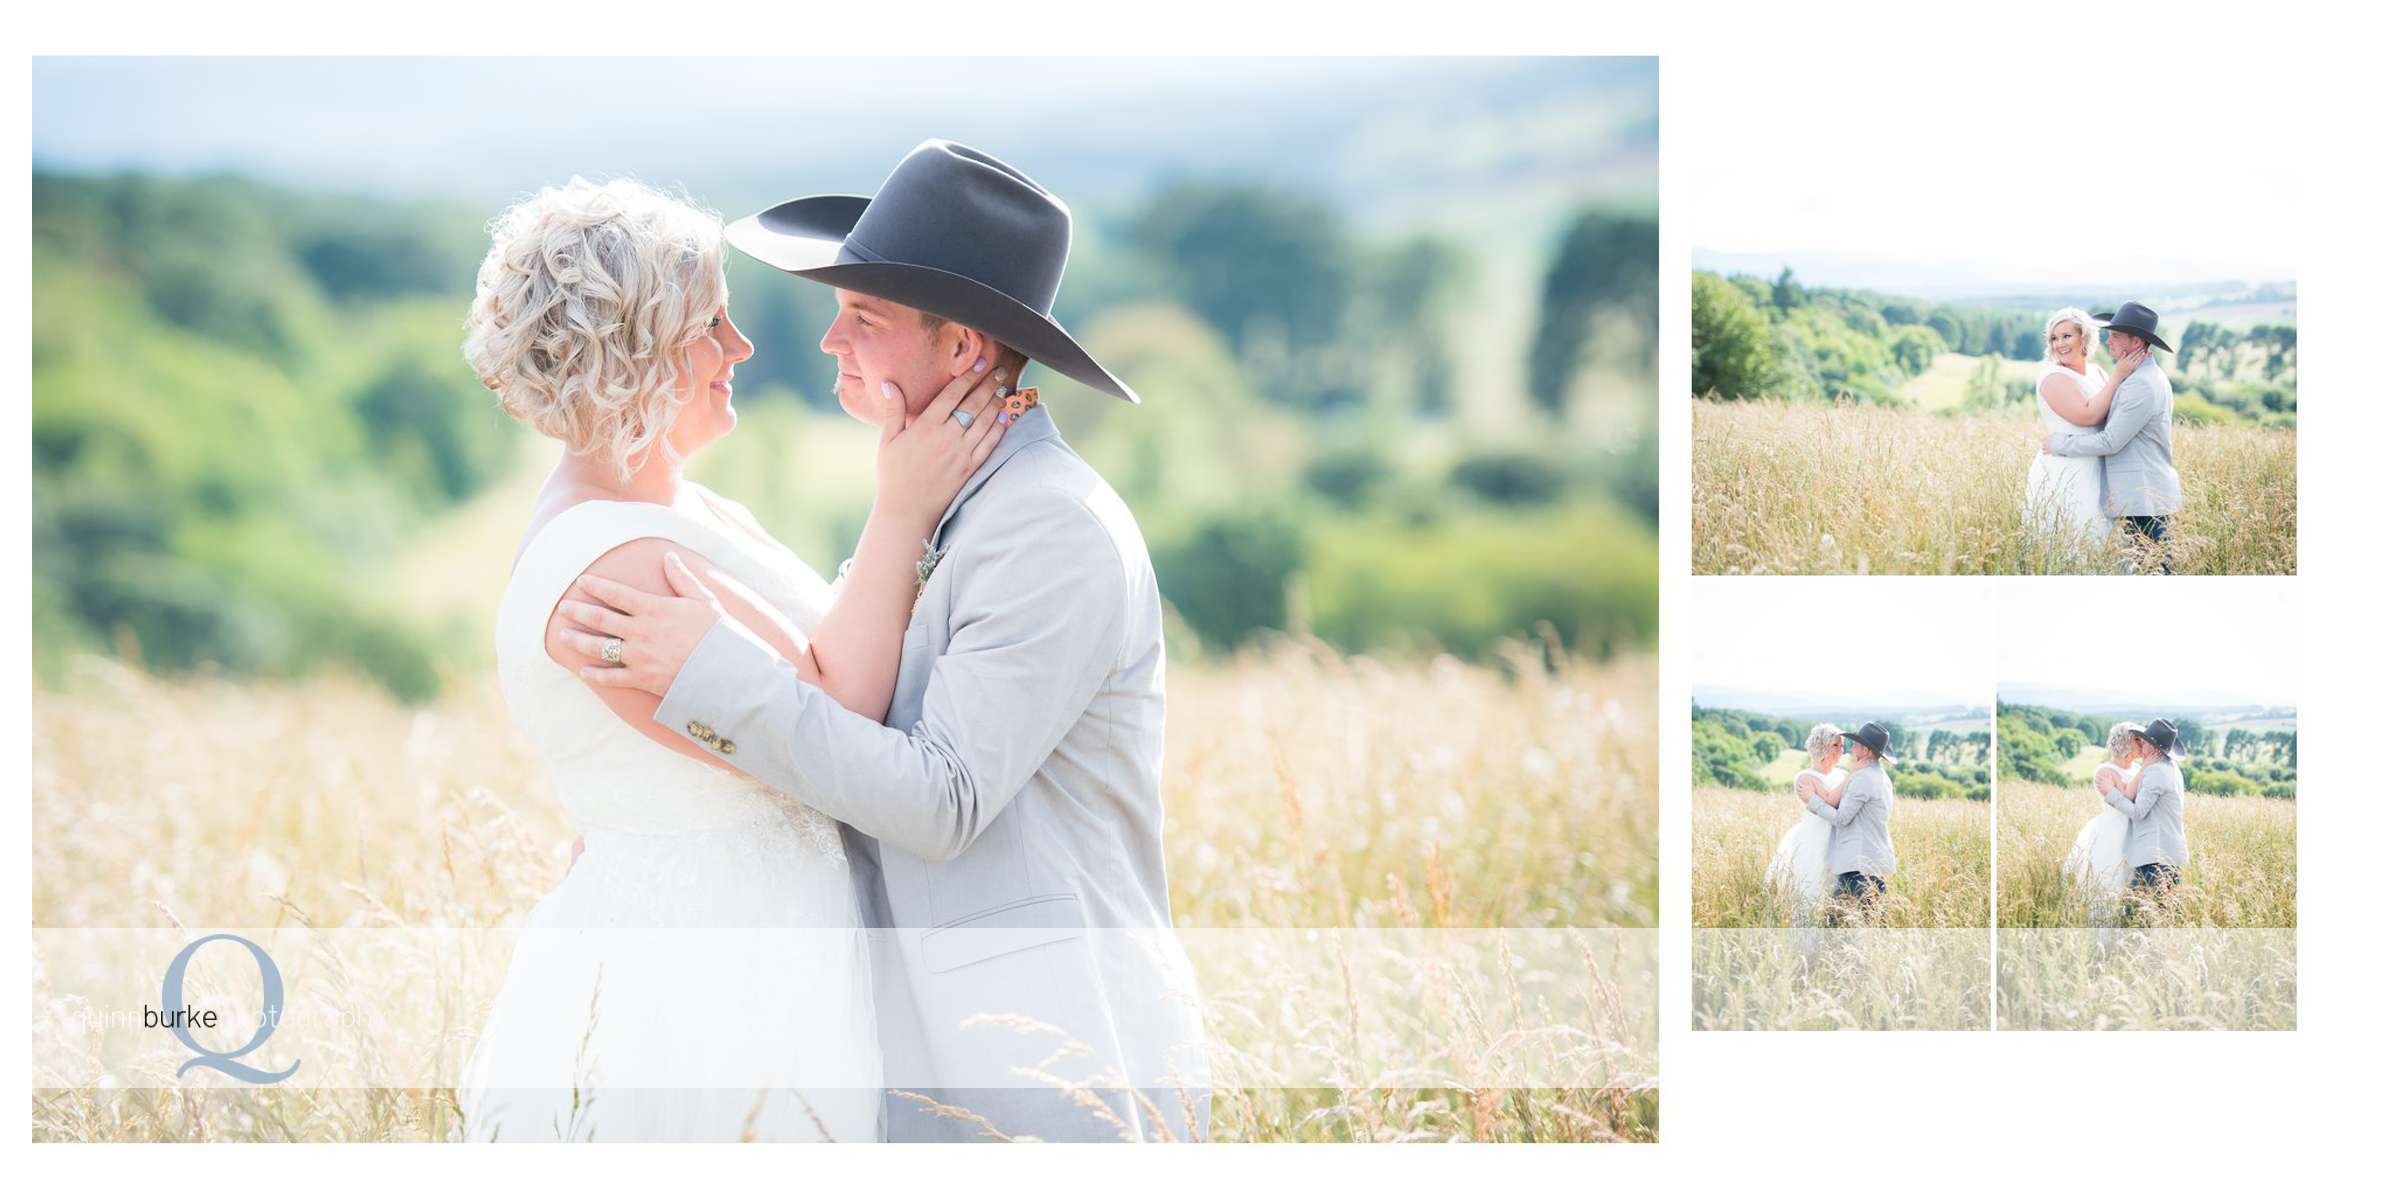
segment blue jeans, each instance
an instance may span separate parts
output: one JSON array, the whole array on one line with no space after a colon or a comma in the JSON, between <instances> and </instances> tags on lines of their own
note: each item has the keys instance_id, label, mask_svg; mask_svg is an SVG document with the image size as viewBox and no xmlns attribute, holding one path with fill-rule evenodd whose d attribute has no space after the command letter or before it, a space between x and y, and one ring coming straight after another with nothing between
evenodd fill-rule
<instances>
[{"instance_id":1,"label":"blue jeans","mask_svg":"<svg viewBox=\"0 0 2400 1200\"><path fill-rule=\"evenodd\" d=\"M2171 864L2153 862L2136 868L2131 878L2129 891L2123 909L2123 918L2127 925L2137 924L2137 919L2167 905L2180 885L2180 869Z\"/></svg>"},{"instance_id":2,"label":"blue jeans","mask_svg":"<svg viewBox=\"0 0 2400 1200\"><path fill-rule=\"evenodd\" d=\"M2136 541L2137 546L2155 545L2157 549L2159 574L2174 575L2171 563L2171 517L2162 515L2156 516L2127 515L2120 519L2121 528Z\"/></svg>"},{"instance_id":3,"label":"blue jeans","mask_svg":"<svg viewBox=\"0 0 2400 1200\"><path fill-rule=\"evenodd\" d=\"M1828 927L1855 924L1875 924L1881 899L1886 889L1886 881L1881 877L1868 875L1857 871L1842 872L1837 878L1832 904L1827 910L1825 922Z\"/></svg>"}]
</instances>

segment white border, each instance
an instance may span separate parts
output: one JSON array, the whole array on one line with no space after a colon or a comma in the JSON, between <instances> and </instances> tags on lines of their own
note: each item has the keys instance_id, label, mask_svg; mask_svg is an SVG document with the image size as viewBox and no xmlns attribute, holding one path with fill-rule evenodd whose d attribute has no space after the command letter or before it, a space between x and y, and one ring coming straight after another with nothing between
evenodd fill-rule
<instances>
[{"instance_id":1,"label":"white border","mask_svg":"<svg viewBox=\"0 0 2400 1200\"><path fill-rule=\"evenodd\" d=\"M860 9L728 1L697 10L588 2L549 16L454 2L388 7L121 4L41 8L20 18L26 46L45 53L296 52L915 51L1446 53L1663 52L1662 698L1671 713L1689 693L1680 658L1688 553L1687 236L1677 217L1683 172L1697 162L1755 164L1769 187L1776 164L1809 155L1852 155L1864 183L1928 153L1983 153L1994 185L2037 193L2032 117L2046 105L2077 114L2155 110L2162 147L2206 137L2208 155L2296 162L2307 173L2302 290L2309 355L2299 618L2306 622L2312 818L2303 822L2303 1032L2287 1035L1694 1035L1665 1019L1663 1143L1658 1147L1388 1148L1230 1147L1156 1155L1099 1148L814 1150L805 1158L674 1146L492 1155L445 1148L46 1148L28 1155L26 1186L144 1183L186 1194L339 1189L400 1195L451 1181L488 1195L521 1191L690 1193L696 1178L729 1191L748 1182L821 1194L1118 1188L1168 1196L1271 1183L1278 1193L1715 1192L2083 1192L2113 1180L2200 1192L2275 1189L2362 1163L2391 1103L2376 1068L2391 1061L2388 928L2394 795L2375 754L2389 746L2389 690L2390 526L2379 522L2391 472L2390 182L2384 38L2306 4L2141 6L1725 5L1638 6L1219 3L1181 8L918 0ZM1670 803L1660 820L1667 977L1662 1013L1684 1011L1689 822ZM10 520L6 628L22 637L26 524ZM1688 738L1667 720L1661 748L1669 791L1686 782ZM8 320L25 329L26 263L12 255ZM12 711L30 694L25 653L7 652ZM28 761L24 713L0 714L16 762ZM27 888L9 890L11 942L24 937ZM2145 1079L2169 1111L2146 1112L2128 1084ZM26 192L10 190L10 216L23 228ZM2176 186L2205 186L2198 169L2168 173ZM28 480L25 442L9 458Z\"/></svg>"}]
</instances>

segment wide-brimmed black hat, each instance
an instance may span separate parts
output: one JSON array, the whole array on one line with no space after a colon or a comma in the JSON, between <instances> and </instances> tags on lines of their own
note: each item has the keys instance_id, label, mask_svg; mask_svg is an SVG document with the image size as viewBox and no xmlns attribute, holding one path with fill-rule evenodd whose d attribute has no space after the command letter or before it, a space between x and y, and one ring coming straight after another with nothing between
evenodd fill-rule
<instances>
[{"instance_id":1,"label":"wide-brimmed black hat","mask_svg":"<svg viewBox=\"0 0 2400 1200\"><path fill-rule=\"evenodd\" d=\"M2111 311L2100 311L2092 314L2096 320L2100 321L2104 330L2125 332L2138 337L2152 346L2172 353L2173 349L2157 333L2158 316L2154 310L2137 302L2128 302Z\"/></svg>"},{"instance_id":2,"label":"wide-brimmed black hat","mask_svg":"<svg viewBox=\"0 0 2400 1200\"><path fill-rule=\"evenodd\" d=\"M2179 733L2176 726L2169 720L2161 718L2150 721L2138 734L2163 754L2175 754L2179 744Z\"/></svg>"},{"instance_id":3,"label":"wide-brimmed black hat","mask_svg":"<svg viewBox=\"0 0 2400 1200\"><path fill-rule=\"evenodd\" d=\"M1842 736L1867 746L1881 760L1889 757L1888 751L1890 736L1887 730L1877 722L1870 721L1863 724L1858 730L1846 732Z\"/></svg>"},{"instance_id":4,"label":"wide-brimmed black hat","mask_svg":"<svg viewBox=\"0 0 2400 1200\"><path fill-rule=\"evenodd\" d=\"M729 225L725 239L739 251L787 273L939 315L990 335L1032 359L1096 390L1139 404L1136 393L1096 361L1050 314L1068 257L1072 221L1066 205L1022 173L993 157L955 142L929 139L904 158L872 196L818 195L787 201Z\"/></svg>"}]
</instances>

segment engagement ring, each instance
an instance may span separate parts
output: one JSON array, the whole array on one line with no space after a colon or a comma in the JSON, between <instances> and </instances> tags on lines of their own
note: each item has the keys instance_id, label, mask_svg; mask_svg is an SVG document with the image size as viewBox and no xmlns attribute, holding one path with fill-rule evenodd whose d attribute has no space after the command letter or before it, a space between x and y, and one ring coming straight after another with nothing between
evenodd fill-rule
<instances>
[{"instance_id":1,"label":"engagement ring","mask_svg":"<svg viewBox=\"0 0 2400 1200\"><path fill-rule=\"evenodd\" d=\"M602 638L601 651L601 658L608 663L621 665L623 661L622 654L624 643L623 639L612 636Z\"/></svg>"},{"instance_id":2,"label":"engagement ring","mask_svg":"<svg viewBox=\"0 0 2400 1200\"><path fill-rule=\"evenodd\" d=\"M963 409L954 409L951 417L963 428L971 428L975 420L975 415Z\"/></svg>"}]
</instances>

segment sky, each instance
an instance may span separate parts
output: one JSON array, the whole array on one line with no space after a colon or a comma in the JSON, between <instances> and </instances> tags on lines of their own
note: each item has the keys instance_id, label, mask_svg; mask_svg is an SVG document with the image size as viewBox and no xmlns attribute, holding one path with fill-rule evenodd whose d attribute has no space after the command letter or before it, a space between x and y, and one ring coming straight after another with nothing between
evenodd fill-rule
<instances>
[{"instance_id":1,"label":"sky","mask_svg":"<svg viewBox=\"0 0 2400 1200\"><path fill-rule=\"evenodd\" d=\"M2035 164L1997 170L1989 162L1963 168L1886 161L1864 169L1853 160L1830 156L1804 167L1709 166L1690 176L1688 225L1699 266L1709 267L1711 254L1793 257L1905 282L1913 272L1982 289L2065 287L2079 284L2294 280L2297 276L2301 187L2297 173L2210 165L2202 183L2161 189L2058 186L2060 194L2045 194L2045 178ZM2152 163L2153 179L2201 179ZM1878 286L1852 279L1811 279L1802 271L1803 283ZM2101 184L2096 169L2079 176Z\"/></svg>"},{"instance_id":2,"label":"sky","mask_svg":"<svg viewBox=\"0 0 2400 1200\"><path fill-rule=\"evenodd\" d=\"M1993 589L1987 581L1931 578L1819 577L1731 578L1694 578L1688 627L1692 632L1691 680L1695 689L1779 694L1849 710L1963 705L1983 707L1993 703Z\"/></svg>"},{"instance_id":3,"label":"sky","mask_svg":"<svg viewBox=\"0 0 2400 1200\"><path fill-rule=\"evenodd\" d=\"M2002 664L1999 694L2005 700L2031 689L2089 694L2093 703L2142 703L2176 707L2237 706L2297 707L2300 695L2301 647L2295 579L2235 577L2172 582L2139 578L2031 578L2011 581L2018 619L2002 623L1999 648ZM2070 624L2089 629L2088 636L2062 637L2056 629Z\"/></svg>"},{"instance_id":4,"label":"sky","mask_svg":"<svg viewBox=\"0 0 2400 1200\"><path fill-rule=\"evenodd\" d=\"M32 156L36 167L71 170L235 171L307 186L489 202L573 175L627 174L687 188L711 204L768 203L805 190L870 190L908 149L928 137L952 138L990 150L1081 202L1112 203L1176 174L1265 174L1402 209L1447 202L1446 190L1547 185L1597 195L1656 196L1657 78L1655 59L1218 58L1214 59L298 58L38 58L32 61Z\"/></svg>"}]
</instances>

